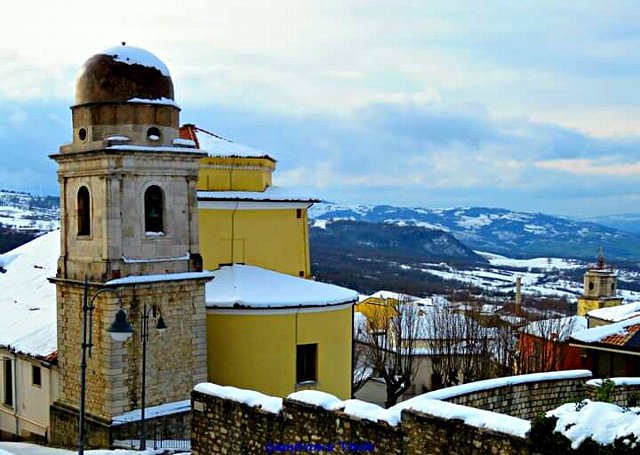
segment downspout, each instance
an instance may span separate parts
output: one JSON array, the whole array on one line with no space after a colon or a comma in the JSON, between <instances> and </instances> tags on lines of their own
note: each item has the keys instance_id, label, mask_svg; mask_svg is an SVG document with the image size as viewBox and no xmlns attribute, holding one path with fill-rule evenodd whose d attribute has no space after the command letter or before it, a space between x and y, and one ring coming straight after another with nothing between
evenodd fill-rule
<instances>
[{"instance_id":1,"label":"downspout","mask_svg":"<svg viewBox=\"0 0 640 455\"><path fill-rule=\"evenodd\" d=\"M295 325L294 338L295 336L294 345L294 391L298 391L297 372L297 357L298 335L298 317L300 310L300 308L298 308L295 314Z\"/></svg>"},{"instance_id":2,"label":"downspout","mask_svg":"<svg viewBox=\"0 0 640 455\"><path fill-rule=\"evenodd\" d=\"M67 179L68 178L64 177L62 186L63 190L63 194L61 196L61 215L62 219L61 221L63 231L62 232L63 243L62 245L63 251L61 252L63 259L63 264L62 277L67 279L68 275L68 240L69 234L68 217L67 194Z\"/></svg>"},{"instance_id":3,"label":"downspout","mask_svg":"<svg viewBox=\"0 0 640 455\"><path fill-rule=\"evenodd\" d=\"M302 222L304 245L304 258L305 278L312 277L310 251L309 227L308 226L308 209L314 204L310 204L303 212Z\"/></svg>"},{"instance_id":4,"label":"downspout","mask_svg":"<svg viewBox=\"0 0 640 455\"><path fill-rule=\"evenodd\" d=\"M17 355L18 354L14 353L14 366L13 370L14 382L14 407L15 429L15 434L17 440L20 434L19 431L19 426L18 403L18 383L17 379L18 361Z\"/></svg>"},{"instance_id":5,"label":"downspout","mask_svg":"<svg viewBox=\"0 0 640 455\"><path fill-rule=\"evenodd\" d=\"M354 393L354 387L355 367L356 369L355 360L355 350L354 327L354 321L355 305L355 301L351 306L351 356L352 363L351 386L351 392L350 396L352 399L355 398Z\"/></svg>"},{"instance_id":6,"label":"downspout","mask_svg":"<svg viewBox=\"0 0 640 455\"><path fill-rule=\"evenodd\" d=\"M234 250L235 240L235 215L238 209L239 205L240 202L236 202L231 215L231 259L230 263L233 265L235 262L235 254Z\"/></svg>"}]
</instances>

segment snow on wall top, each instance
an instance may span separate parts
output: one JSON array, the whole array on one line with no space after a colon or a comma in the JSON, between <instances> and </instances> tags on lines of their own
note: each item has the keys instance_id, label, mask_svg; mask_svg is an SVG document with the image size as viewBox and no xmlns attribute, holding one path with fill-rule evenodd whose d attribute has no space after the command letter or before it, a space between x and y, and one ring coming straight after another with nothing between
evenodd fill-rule
<instances>
[{"instance_id":1,"label":"snow on wall top","mask_svg":"<svg viewBox=\"0 0 640 455\"><path fill-rule=\"evenodd\" d=\"M60 253L60 231L56 230L35 239L11 251L0 256L0 263L6 269L6 273L0 273L0 315L0 345L17 352L38 357L46 357L57 350L56 326L56 287L46 279L56 275L58 258Z\"/></svg>"},{"instance_id":2,"label":"snow on wall top","mask_svg":"<svg viewBox=\"0 0 640 455\"><path fill-rule=\"evenodd\" d=\"M198 191L198 200L245 200L266 201L289 202L318 202L319 198L309 195L304 195L293 189L272 186L266 188L263 192L251 191Z\"/></svg>"},{"instance_id":3,"label":"snow on wall top","mask_svg":"<svg viewBox=\"0 0 640 455\"><path fill-rule=\"evenodd\" d=\"M588 316L607 321L614 322L622 321L633 317L640 316L640 302L635 302L633 303L625 304L612 307L607 307L590 311L588 312Z\"/></svg>"},{"instance_id":4,"label":"snow on wall top","mask_svg":"<svg viewBox=\"0 0 640 455\"><path fill-rule=\"evenodd\" d=\"M277 414L282 408L282 398L269 396L256 391L241 389L230 386L222 386L210 383L200 383L195 386L194 390L201 393L219 397L246 404L252 407L258 407L267 412Z\"/></svg>"},{"instance_id":5,"label":"snow on wall top","mask_svg":"<svg viewBox=\"0 0 640 455\"><path fill-rule=\"evenodd\" d=\"M402 410L410 409L448 419L460 419L469 425L479 428L485 428L525 438L531 426L529 421L506 415L427 398L426 394L420 396L421 400L412 399L387 409L377 405L355 399L348 399L343 401L333 395L321 391L309 390L296 392L288 395L287 399L320 407L332 411L340 411L350 416L377 422L384 422L395 427L400 423ZM229 387L224 387L208 383L196 385L195 390L199 392L254 406L258 406L269 412L278 413L282 410L282 399L267 396L257 392Z\"/></svg>"},{"instance_id":6,"label":"snow on wall top","mask_svg":"<svg viewBox=\"0 0 640 455\"><path fill-rule=\"evenodd\" d=\"M115 61L132 65L135 64L158 69L164 76L170 77L169 71L165 64L160 59L150 52L144 49L126 45L121 46L115 46L100 53L102 54L112 56Z\"/></svg>"},{"instance_id":7,"label":"snow on wall top","mask_svg":"<svg viewBox=\"0 0 640 455\"><path fill-rule=\"evenodd\" d=\"M592 378L592 372L588 370L566 370L562 371L530 374L505 377L479 381L441 389L423 394L403 402L396 406L403 405L412 406L414 400L419 401L422 399L430 399L443 400L458 396L495 388L538 382L556 380L586 378Z\"/></svg>"},{"instance_id":8,"label":"snow on wall top","mask_svg":"<svg viewBox=\"0 0 640 455\"><path fill-rule=\"evenodd\" d=\"M231 266L224 266L212 272L216 279L206 284L206 307L229 308L261 309L274 308L288 308L335 305L353 302L357 300L357 292L352 290L329 284L291 276L255 266L235 264Z\"/></svg>"},{"instance_id":9,"label":"snow on wall top","mask_svg":"<svg viewBox=\"0 0 640 455\"><path fill-rule=\"evenodd\" d=\"M611 378L608 380L612 382L617 386L635 386L640 385L640 377L617 377ZM586 382L587 385L598 387L602 385L603 379L593 379Z\"/></svg>"}]
</instances>

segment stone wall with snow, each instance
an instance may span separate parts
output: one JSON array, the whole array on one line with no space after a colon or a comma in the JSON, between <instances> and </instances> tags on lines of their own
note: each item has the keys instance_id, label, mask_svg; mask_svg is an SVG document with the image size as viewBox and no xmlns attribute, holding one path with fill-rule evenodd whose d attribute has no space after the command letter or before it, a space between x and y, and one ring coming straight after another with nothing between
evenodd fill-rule
<instances>
[{"instance_id":1,"label":"stone wall with snow","mask_svg":"<svg viewBox=\"0 0 640 455\"><path fill-rule=\"evenodd\" d=\"M314 452L347 454L357 452L384 454L456 453L461 455L483 453L533 454L533 442L527 437L532 424L522 416L529 418L572 400L578 400L584 396L585 381L591 378L591 372L584 370L567 371L516 376L476 382L424 394L385 409L373 404L353 399L343 401L332 395L317 391L296 392L283 399L267 396L257 392L205 383L197 385L192 394L192 454L197 455L225 453L257 454L266 452L277 453Z\"/></svg>"},{"instance_id":2,"label":"stone wall with snow","mask_svg":"<svg viewBox=\"0 0 640 455\"><path fill-rule=\"evenodd\" d=\"M306 403L288 398L283 400L281 409L274 413L272 409L263 409L255 401L252 406L241 400L221 397L194 390L193 394L192 445L192 455L211 455L227 453L241 453L246 455L269 453L328 453L343 454L364 453L392 455L396 454L455 453L462 455L477 453L492 453L493 447L499 447L500 453L521 454L531 454L530 443L523 437L466 424L461 413L458 418L445 418L413 410L403 410L400 425L393 425L384 420L373 421L335 410L326 409L323 403L317 404Z\"/></svg>"},{"instance_id":3,"label":"stone wall with snow","mask_svg":"<svg viewBox=\"0 0 640 455\"><path fill-rule=\"evenodd\" d=\"M422 396L437 399L461 405L494 412L524 419L531 419L541 413L583 396L585 392L585 382L593 376L589 370L571 370L556 372L529 374L474 382L431 392Z\"/></svg>"}]
</instances>

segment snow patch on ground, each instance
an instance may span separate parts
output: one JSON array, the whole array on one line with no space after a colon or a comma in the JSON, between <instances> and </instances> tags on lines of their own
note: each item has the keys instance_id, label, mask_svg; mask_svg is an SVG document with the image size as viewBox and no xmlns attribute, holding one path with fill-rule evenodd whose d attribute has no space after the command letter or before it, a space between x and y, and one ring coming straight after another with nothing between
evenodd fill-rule
<instances>
[{"instance_id":1,"label":"snow patch on ground","mask_svg":"<svg viewBox=\"0 0 640 455\"><path fill-rule=\"evenodd\" d=\"M640 408L626 409L610 403L596 402L585 400L577 405L573 403L566 404L546 413L547 416L554 416L558 418L555 431L562 434L572 441L571 448L576 449L589 437L602 445L612 444L615 439L632 434L640 437L640 417L637 413Z\"/></svg>"}]
</instances>

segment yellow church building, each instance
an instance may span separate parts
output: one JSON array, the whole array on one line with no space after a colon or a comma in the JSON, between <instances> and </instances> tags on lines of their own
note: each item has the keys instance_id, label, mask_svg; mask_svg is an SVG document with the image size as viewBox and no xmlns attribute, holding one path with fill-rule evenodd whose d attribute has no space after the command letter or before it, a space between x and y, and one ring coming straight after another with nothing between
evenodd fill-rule
<instances>
[{"instance_id":1,"label":"yellow church building","mask_svg":"<svg viewBox=\"0 0 640 455\"><path fill-rule=\"evenodd\" d=\"M276 168L276 160L268 154L230 141L192 124L181 126L181 139L194 141L196 147L208 154L200 162L198 185L199 238L205 269L214 270L215 278L206 289L208 366L209 380L215 383L257 390L271 395L284 396L301 389L318 389L345 398L351 397L351 352L353 305L358 298L355 291L311 280L307 209L317 200L274 185L272 175Z\"/></svg>"}]
</instances>

